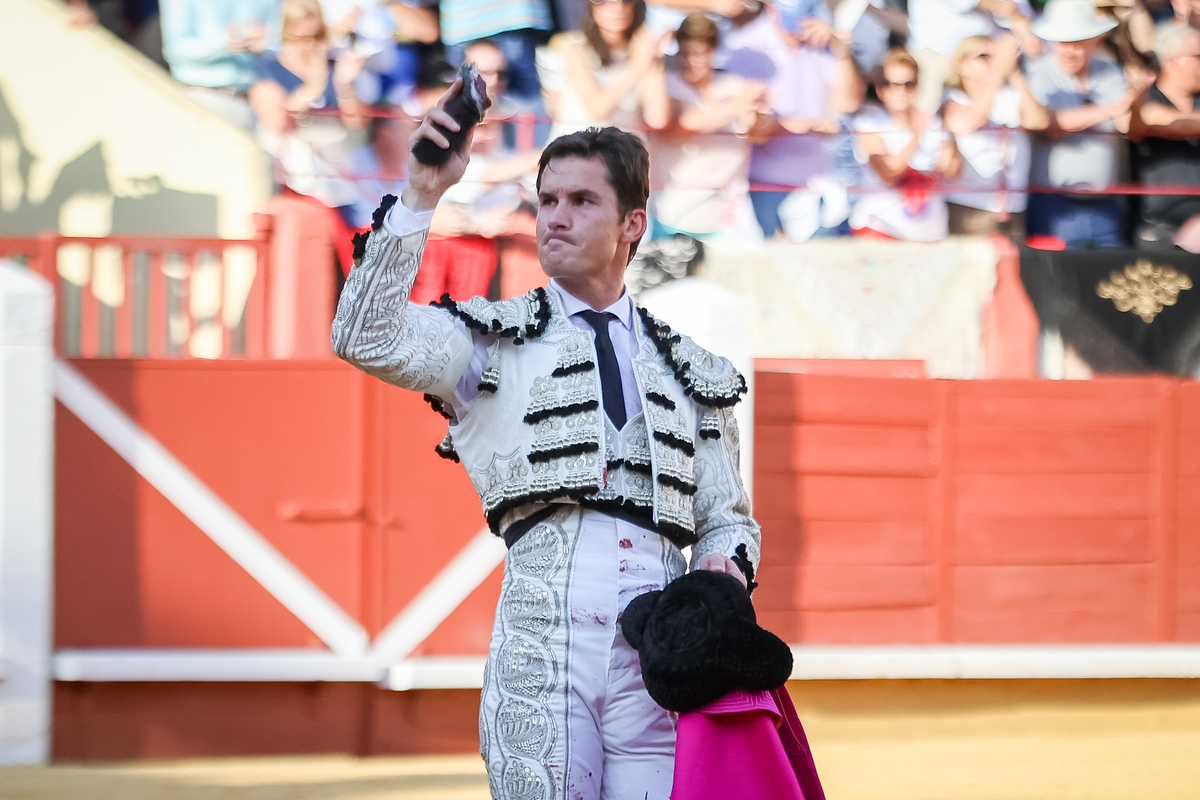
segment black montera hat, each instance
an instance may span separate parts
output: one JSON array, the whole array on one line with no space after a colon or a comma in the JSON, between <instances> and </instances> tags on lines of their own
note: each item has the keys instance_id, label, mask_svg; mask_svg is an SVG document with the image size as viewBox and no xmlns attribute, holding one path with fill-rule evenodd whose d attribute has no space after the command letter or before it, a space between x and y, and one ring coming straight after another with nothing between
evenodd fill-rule
<instances>
[{"instance_id":1,"label":"black montera hat","mask_svg":"<svg viewBox=\"0 0 1200 800\"><path fill-rule=\"evenodd\" d=\"M765 691L781 687L790 676L792 665L791 649L777 636L758 626L749 594L734 576L699 569L678 578L661 591L649 592L634 599L620 618L625 639L639 652L644 682L651 698L665 709L682 713L705 707L734 690Z\"/></svg>"}]
</instances>

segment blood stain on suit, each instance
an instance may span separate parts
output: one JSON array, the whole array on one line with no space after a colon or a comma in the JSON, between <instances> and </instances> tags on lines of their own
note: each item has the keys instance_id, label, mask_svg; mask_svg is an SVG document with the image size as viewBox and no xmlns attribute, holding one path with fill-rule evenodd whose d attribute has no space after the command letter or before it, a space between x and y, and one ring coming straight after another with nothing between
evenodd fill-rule
<instances>
[{"instance_id":1,"label":"blood stain on suit","mask_svg":"<svg viewBox=\"0 0 1200 800\"><path fill-rule=\"evenodd\" d=\"M578 625L586 623L594 624L605 628L608 624L608 616L597 612L592 612L573 607L571 611L571 622Z\"/></svg>"}]
</instances>

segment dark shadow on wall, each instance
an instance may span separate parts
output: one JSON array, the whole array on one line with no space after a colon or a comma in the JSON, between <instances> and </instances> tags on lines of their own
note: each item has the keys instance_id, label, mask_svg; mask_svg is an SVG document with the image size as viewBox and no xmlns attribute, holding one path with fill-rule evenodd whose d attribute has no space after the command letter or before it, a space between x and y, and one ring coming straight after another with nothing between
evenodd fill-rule
<instances>
[{"instance_id":1,"label":"dark shadow on wall","mask_svg":"<svg viewBox=\"0 0 1200 800\"><path fill-rule=\"evenodd\" d=\"M0 140L15 139L18 155L14 163L11 158L0 159L0 199L19 194L19 202L10 211L0 206L0 236L33 236L45 231L58 231L61 208L72 198L82 194L113 194L111 233L116 234L154 234L188 236L217 236L217 195L193 193L163 187L159 175L134 180L138 190L137 196L116 195L109 181L103 142L98 141L62 167L48 196L39 203L31 203L28 194L29 180L35 158L23 138L20 125L0 90Z\"/></svg>"}]
</instances>

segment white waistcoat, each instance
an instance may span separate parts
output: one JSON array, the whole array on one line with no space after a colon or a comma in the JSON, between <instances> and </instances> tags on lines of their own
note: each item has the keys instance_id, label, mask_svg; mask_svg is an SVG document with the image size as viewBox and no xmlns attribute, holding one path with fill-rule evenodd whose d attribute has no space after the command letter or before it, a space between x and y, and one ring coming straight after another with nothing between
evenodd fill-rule
<instances>
[{"instance_id":1,"label":"white waistcoat","mask_svg":"<svg viewBox=\"0 0 1200 800\"><path fill-rule=\"evenodd\" d=\"M643 409L643 427L630 420L619 438L600 407L600 378L592 336L570 324L555 293L540 289L508 301L490 302L480 296L459 304L446 298L431 308L407 303L423 251L426 231L396 237L378 223L342 292L332 332L332 345L338 356L387 382L424 393L439 411L466 370L474 350L474 334L495 337L479 387L483 391L463 420L452 426L438 453L462 461L479 495L490 526L496 534L540 503L567 502L633 515L680 546L695 545L693 561L711 552L743 557L757 566L760 539L738 471L738 433L731 409L745 390L745 382L729 362L704 350L639 308L635 325L639 347L632 364Z\"/></svg>"}]
</instances>

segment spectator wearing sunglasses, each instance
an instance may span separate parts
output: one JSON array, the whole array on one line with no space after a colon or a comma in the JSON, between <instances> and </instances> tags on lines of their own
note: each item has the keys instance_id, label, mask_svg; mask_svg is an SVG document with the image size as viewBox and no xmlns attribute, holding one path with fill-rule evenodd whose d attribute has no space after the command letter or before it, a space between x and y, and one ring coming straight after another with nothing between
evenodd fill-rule
<instances>
[{"instance_id":1,"label":"spectator wearing sunglasses","mask_svg":"<svg viewBox=\"0 0 1200 800\"><path fill-rule=\"evenodd\" d=\"M919 70L916 60L905 50L897 48L888 52L875 80L876 90L887 115L865 114L858 121L860 157L868 163L882 190L863 195L852 211L849 225L856 235L877 235L910 241L934 241L944 238L948 232L948 215L945 196L941 191L942 178L956 178L961 168L961 158L939 118L920 109L916 104Z\"/></svg>"},{"instance_id":2,"label":"spectator wearing sunglasses","mask_svg":"<svg viewBox=\"0 0 1200 800\"><path fill-rule=\"evenodd\" d=\"M552 26L552 17L548 0L446 0L439 0L441 38L446 47L446 59L456 68L463 62L466 50L470 43L483 38L489 39L502 51L509 66L509 90L528 103L536 102L540 90L535 55L536 48L545 41Z\"/></svg>"},{"instance_id":3,"label":"spectator wearing sunglasses","mask_svg":"<svg viewBox=\"0 0 1200 800\"><path fill-rule=\"evenodd\" d=\"M486 86L491 105L487 112L488 116L495 119L507 118L524 109L526 105L524 98L516 97L509 91L509 66L502 49L490 39L480 39L467 46L464 52L465 61L475 64Z\"/></svg>"},{"instance_id":4,"label":"spectator wearing sunglasses","mask_svg":"<svg viewBox=\"0 0 1200 800\"><path fill-rule=\"evenodd\" d=\"M984 36L972 36L962 42L954 56L942 113L946 128L955 136L956 145L963 158L963 170L957 182L960 189L948 195L949 227L950 234L988 235L999 232L1018 242L1024 239L1031 147L1028 134L1022 129L1043 130L1049 125L1048 113L1032 94L1018 66L1019 49L1011 35L997 40Z\"/></svg>"},{"instance_id":5,"label":"spectator wearing sunglasses","mask_svg":"<svg viewBox=\"0 0 1200 800\"><path fill-rule=\"evenodd\" d=\"M539 55L539 69L546 108L554 122L550 139L589 127L611 125L630 130L642 128L661 129L668 123L670 110L663 62L665 38L654 35L644 24L646 8L644 0L590 0L582 29L561 34L552 39L549 48Z\"/></svg>"},{"instance_id":6,"label":"spectator wearing sunglasses","mask_svg":"<svg viewBox=\"0 0 1200 800\"><path fill-rule=\"evenodd\" d=\"M1030 236L1051 237L1056 248L1121 247L1125 242L1125 205L1119 197L1070 193L1071 189L1102 190L1118 182L1119 151L1123 144L1119 135L1127 132L1132 106L1147 84L1130 86L1119 64L1097 55L1103 45L1103 36L1116 27L1116 21L1098 14L1091 0L1051 0L1042 16L1034 25L1034 34L1051 44L1051 53L1029 64L1027 75L1032 94L1050 111L1050 124L1045 134L1034 136L1030 184L1061 189L1063 193L1034 193L1028 204L1027 231ZM1140 72L1131 74L1135 80L1145 80Z\"/></svg>"},{"instance_id":7,"label":"spectator wearing sunglasses","mask_svg":"<svg viewBox=\"0 0 1200 800\"><path fill-rule=\"evenodd\" d=\"M920 66L923 87L917 98L917 105L928 112L935 112L942 103L942 87L951 67L952 56L963 39L976 35L996 36L1010 30L1032 49L1040 45L1029 35L1032 12L1029 0L908 0L908 48Z\"/></svg>"}]
</instances>

